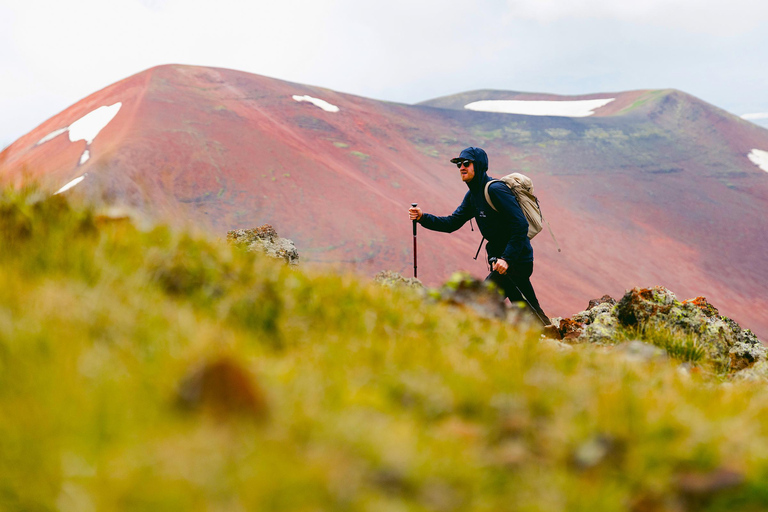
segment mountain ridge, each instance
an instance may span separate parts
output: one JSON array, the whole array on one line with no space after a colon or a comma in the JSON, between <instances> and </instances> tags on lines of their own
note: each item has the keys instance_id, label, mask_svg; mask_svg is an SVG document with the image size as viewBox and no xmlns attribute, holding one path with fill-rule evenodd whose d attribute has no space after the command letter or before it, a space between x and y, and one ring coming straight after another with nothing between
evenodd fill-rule
<instances>
[{"instance_id":1,"label":"mountain ridge","mask_svg":"<svg viewBox=\"0 0 768 512\"><path fill-rule=\"evenodd\" d=\"M768 322L760 312L768 308L763 292L768 282L762 255L768 252L767 225L761 214L768 204L768 175L746 158L753 149L768 150L768 132L682 92L670 91L623 114L580 118L493 113L386 102L222 68L168 65L139 73L98 91L48 120L0 152L0 180L20 185L33 179L52 193L78 177L86 177L66 194L96 203L123 204L176 224L191 224L216 233L270 223L295 242L310 263L373 275L383 268L403 272L412 267L410 224L404 212L414 200L431 213L446 215L456 207L466 190L447 161L465 146L481 146L489 152L491 176L519 170L532 177L544 211L564 249L559 255L545 235L534 240L537 267L533 279L545 310L561 316L583 308L583 296L620 295L628 288L663 284L685 296L705 295L720 305L724 313L766 338ZM419 230L419 277L434 285L458 268L484 274L484 263L471 261L481 237L466 226L451 236ZM60 136L36 147L39 140L99 107L122 102L120 111L89 145ZM340 108L336 113L294 98L309 96ZM90 159L79 166L86 148Z\"/></svg>"}]
</instances>

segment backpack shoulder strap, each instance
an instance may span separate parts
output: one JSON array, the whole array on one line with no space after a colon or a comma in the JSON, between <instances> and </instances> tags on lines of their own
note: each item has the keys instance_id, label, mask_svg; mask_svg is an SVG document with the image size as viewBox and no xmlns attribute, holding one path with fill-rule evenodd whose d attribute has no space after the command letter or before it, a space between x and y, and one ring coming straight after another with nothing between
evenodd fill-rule
<instances>
[{"instance_id":1,"label":"backpack shoulder strap","mask_svg":"<svg viewBox=\"0 0 768 512\"><path fill-rule=\"evenodd\" d=\"M498 210L493 204L489 194L489 188L492 183L506 183L500 180L491 180L485 185L484 192L485 198L487 203L489 204L494 211L498 212Z\"/></svg>"}]
</instances>

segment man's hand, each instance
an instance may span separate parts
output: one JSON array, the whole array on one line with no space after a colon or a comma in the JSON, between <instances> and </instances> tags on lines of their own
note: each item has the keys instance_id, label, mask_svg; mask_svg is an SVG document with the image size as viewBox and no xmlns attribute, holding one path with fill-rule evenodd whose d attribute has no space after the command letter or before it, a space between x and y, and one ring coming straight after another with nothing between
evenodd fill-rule
<instances>
[{"instance_id":1,"label":"man's hand","mask_svg":"<svg viewBox=\"0 0 768 512\"><path fill-rule=\"evenodd\" d=\"M420 220L423 214L422 209L419 207L413 207L409 208L409 217L411 221L416 220L416 221Z\"/></svg>"},{"instance_id":2,"label":"man's hand","mask_svg":"<svg viewBox=\"0 0 768 512\"><path fill-rule=\"evenodd\" d=\"M506 261L502 259L498 258L493 264L493 270L498 272L498 273L502 275L506 274L506 273L508 269L508 265Z\"/></svg>"}]
</instances>

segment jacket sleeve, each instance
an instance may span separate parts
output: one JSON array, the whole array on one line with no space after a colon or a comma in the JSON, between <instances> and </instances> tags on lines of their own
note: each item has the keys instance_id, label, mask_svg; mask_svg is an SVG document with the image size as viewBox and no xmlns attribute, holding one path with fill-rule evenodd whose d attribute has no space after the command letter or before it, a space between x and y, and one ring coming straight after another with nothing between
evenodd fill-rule
<instances>
[{"instance_id":1,"label":"jacket sleeve","mask_svg":"<svg viewBox=\"0 0 768 512\"><path fill-rule=\"evenodd\" d=\"M510 226L511 234L505 249L501 257L508 262L515 261L521 256L528 251L528 233L529 225L516 197L510 188L503 183L492 183L489 188L489 196L504 220Z\"/></svg>"},{"instance_id":2,"label":"jacket sleeve","mask_svg":"<svg viewBox=\"0 0 768 512\"><path fill-rule=\"evenodd\" d=\"M423 226L428 229L436 231L450 233L455 231L462 227L465 223L476 215L476 211L470 200L470 195L468 191L459 207L450 215L443 217L434 216L430 214L424 213L418 222Z\"/></svg>"}]
</instances>

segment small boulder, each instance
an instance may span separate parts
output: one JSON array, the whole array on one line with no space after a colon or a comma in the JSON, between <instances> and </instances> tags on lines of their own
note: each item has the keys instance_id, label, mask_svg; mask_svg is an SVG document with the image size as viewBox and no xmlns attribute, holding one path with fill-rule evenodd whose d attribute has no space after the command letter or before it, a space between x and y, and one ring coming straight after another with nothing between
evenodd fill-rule
<instances>
[{"instance_id":1,"label":"small boulder","mask_svg":"<svg viewBox=\"0 0 768 512\"><path fill-rule=\"evenodd\" d=\"M420 290L425 288L421 281L416 278L407 278L396 272L386 270L384 271L380 271L374 278L374 282L382 286L391 288L400 287L405 287L418 289Z\"/></svg>"},{"instance_id":2,"label":"small boulder","mask_svg":"<svg viewBox=\"0 0 768 512\"><path fill-rule=\"evenodd\" d=\"M430 295L437 300L470 308L480 315L488 318L507 319L507 308L505 304L505 298L493 283L482 281L465 272L455 272L445 284L438 290L433 290Z\"/></svg>"},{"instance_id":3,"label":"small boulder","mask_svg":"<svg viewBox=\"0 0 768 512\"><path fill-rule=\"evenodd\" d=\"M634 288L626 293L616 306L616 311L617 317L621 323L626 326L632 326L645 323L650 319L658 315L667 313L671 308L675 301L675 297L668 289L661 287L655 287L651 288Z\"/></svg>"},{"instance_id":4,"label":"small boulder","mask_svg":"<svg viewBox=\"0 0 768 512\"><path fill-rule=\"evenodd\" d=\"M227 232L227 241L248 251L264 253L274 258L283 260L290 265L298 265L299 259L299 255L297 250L293 241L284 238L280 238L274 228L268 223L257 228L233 230Z\"/></svg>"},{"instance_id":5,"label":"small boulder","mask_svg":"<svg viewBox=\"0 0 768 512\"><path fill-rule=\"evenodd\" d=\"M599 299L594 299L590 300L588 305L587 310L590 310L594 308L599 305L607 304L611 307L616 304L616 300L608 295L605 295Z\"/></svg>"},{"instance_id":6,"label":"small boulder","mask_svg":"<svg viewBox=\"0 0 768 512\"><path fill-rule=\"evenodd\" d=\"M658 286L651 288L635 288L629 291L617 302L608 296L590 301L588 309L572 316L558 321L558 330L563 339L573 343L583 342L609 344L616 338L617 330L623 327L641 327L650 326L675 331L694 336L698 345L706 352L706 358L718 367L733 372L742 370L766 358L766 349L750 330L741 328L735 321L720 314L703 296L680 302L670 290Z\"/></svg>"}]
</instances>

